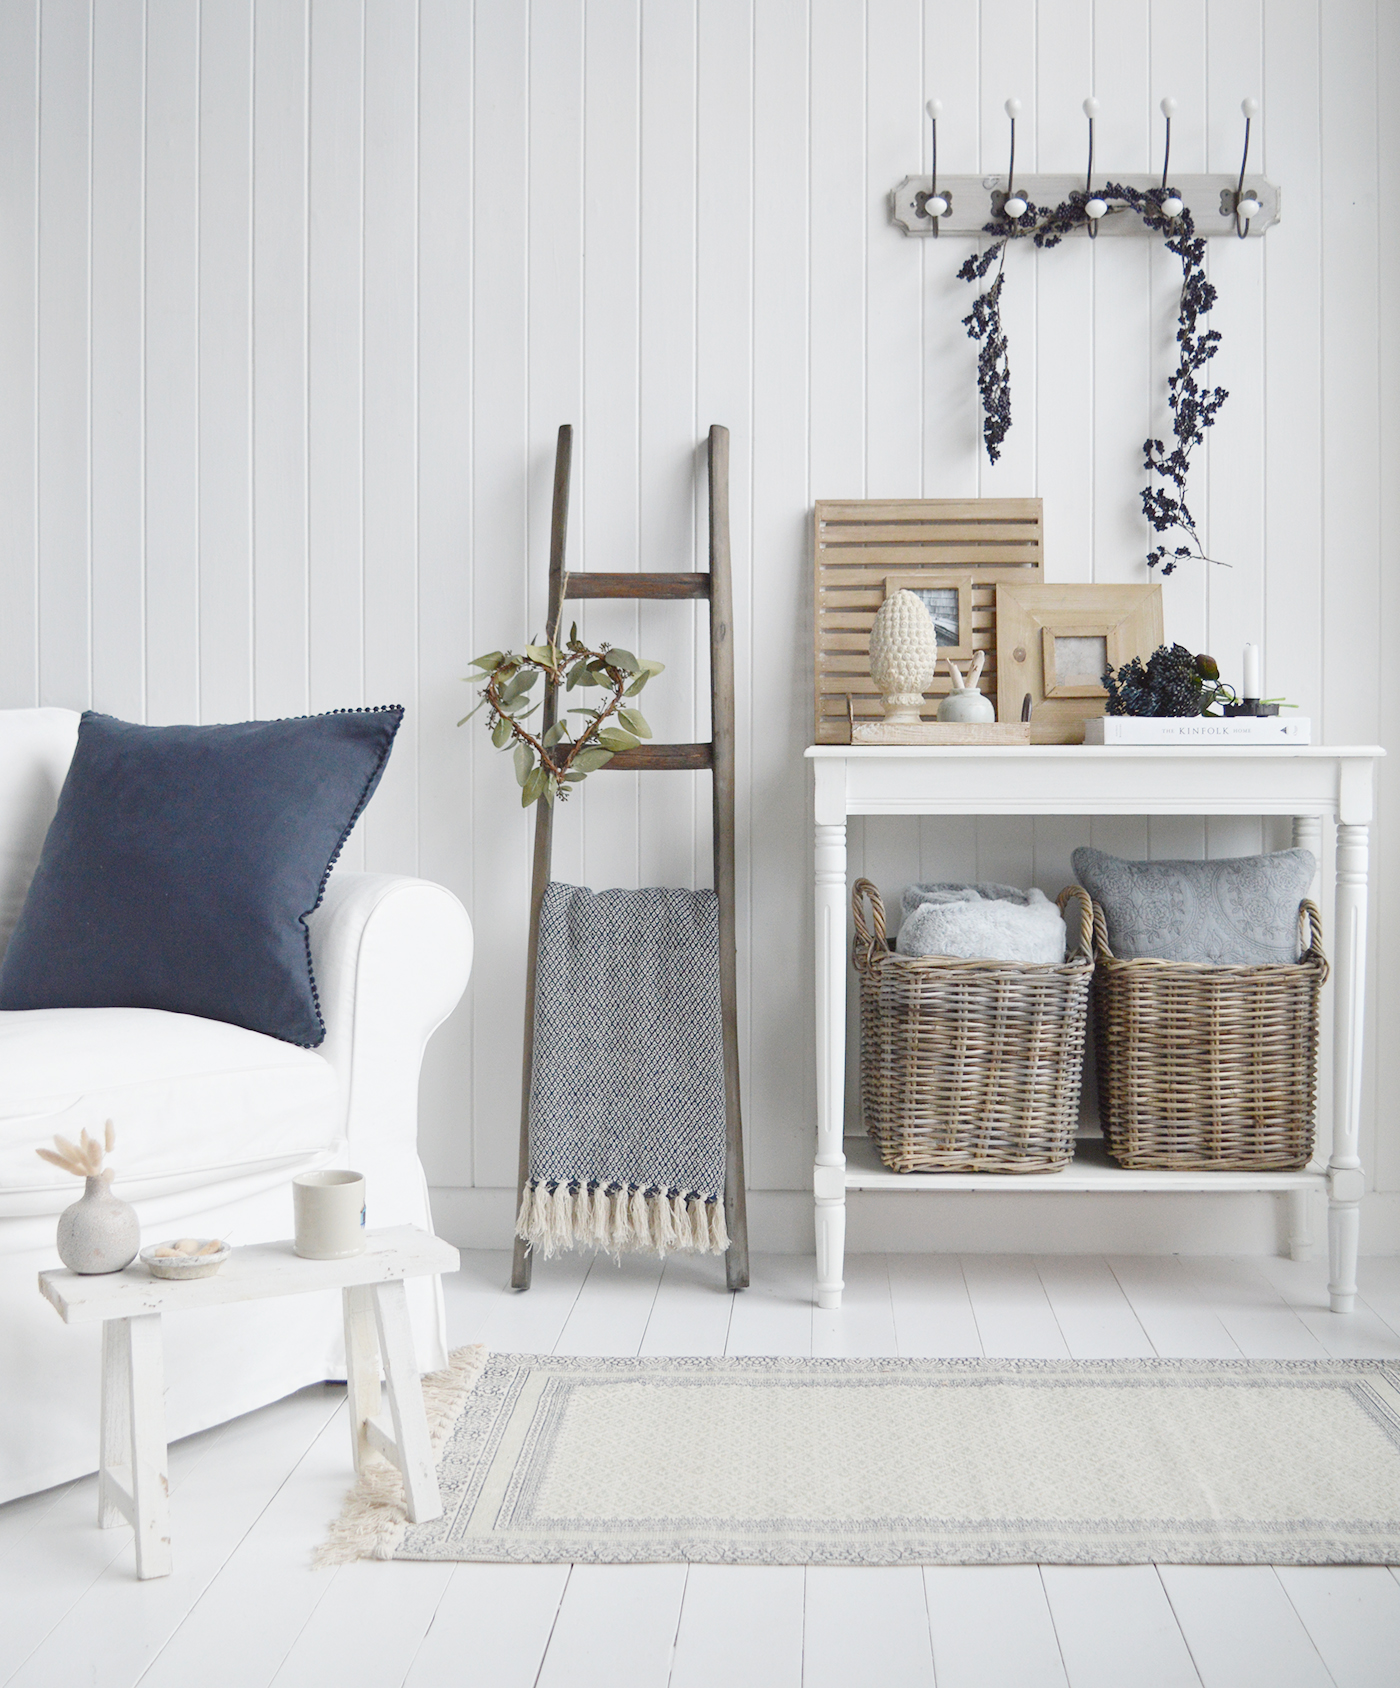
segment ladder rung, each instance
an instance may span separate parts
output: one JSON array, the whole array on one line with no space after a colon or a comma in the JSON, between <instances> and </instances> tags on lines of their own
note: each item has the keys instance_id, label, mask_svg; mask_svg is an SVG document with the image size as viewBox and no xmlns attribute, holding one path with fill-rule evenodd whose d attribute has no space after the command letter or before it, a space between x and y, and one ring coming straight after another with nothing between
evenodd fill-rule
<instances>
[{"instance_id":1,"label":"ladder rung","mask_svg":"<svg viewBox=\"0 0 1400 1688\"><path fill-rule=\"evenodd\" d=\"M712 767L712 745L708 743L686 744L644 744L632 749L616 753L600 772L610 769L635 770L702 770Z\"/></svg>"},{"instance_id":2,"label":"ladder rung","mask_svg":"<svg viewBox=\"0 0 1400 1688\"><path fill-rule=\"evenodd\" d=\"M628 573L585 572L568 574L565 583L565 599L697 599L710 597L710 577L708 573Z\"/></svg>"}]
</instances>

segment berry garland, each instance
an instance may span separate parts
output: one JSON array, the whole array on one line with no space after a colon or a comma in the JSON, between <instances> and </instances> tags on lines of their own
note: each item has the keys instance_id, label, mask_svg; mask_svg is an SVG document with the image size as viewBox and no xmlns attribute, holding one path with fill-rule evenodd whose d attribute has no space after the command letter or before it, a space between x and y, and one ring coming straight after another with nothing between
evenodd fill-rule
<instances>
[{"instance_id":1,"label":"berry garland","mask_svg":"<svg viewBox=\"0 0 1400 1688\"><path fill-rule=\"evenodd\" d=\"M1155 534L1164 535L1179 529L1188 543L1158 544L1147 554L1148 565L1171 575L1179 560L1194 557L1209 562L1185 496L1191 453L1214 423L1228 395L1223 387L1205 388L1197 378L1219 348L1220 332L1199 326L1218 296L1204 271L1205 240L1196 234L1189 209L1171 219L1160 206L1174 190L1156 187L1145 192L1109 182L1093 195L1129 206L1181 261L1182 282L1176 339L1179 349L1178 367L1168 380L1168 404L1172 417L1174 442L1170 451L1158 437L1144 441L1143 461L1150 480L1140 493L1143 512ZM1049 249L1089 220L1084 208L1091 195L1077 189L1061 204L1045 212L1031 202L1019 219L999 213L984 228L995 239L985 252L968 257L957 273L960 280L980 283L996 264L996 279L978 298L962 325L978 346L978 384L983 410L983 434L990 463L996 463L1011 423L1009 354L1000 314L1006 249L1011 241L1030 236L1038 249Z\"/></svg>"}]
</instances>

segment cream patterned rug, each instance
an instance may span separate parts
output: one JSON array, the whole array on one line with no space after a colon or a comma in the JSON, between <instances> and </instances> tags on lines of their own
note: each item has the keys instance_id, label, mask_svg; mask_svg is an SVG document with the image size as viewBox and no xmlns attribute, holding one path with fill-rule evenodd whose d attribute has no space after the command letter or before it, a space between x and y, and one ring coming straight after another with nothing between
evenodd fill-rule
<instances>
[{"instance_id":1,"label":"cream patterned rug","mask_svg":"<svg viewBox=\"0 0 1400 1688\"><path fill-rule=\"evenodd\" d=\"M457 1350L450 1371L424 1380L446 1511L436 1522L407 1526L392 1466L363 1474L318 1558L321 1564L370 1557L444 1561L893 1564L1400 1563L1400 1369L1382 1361L602 1359L487 1354L480 1348Z\"/></svg>"}]
</instances>

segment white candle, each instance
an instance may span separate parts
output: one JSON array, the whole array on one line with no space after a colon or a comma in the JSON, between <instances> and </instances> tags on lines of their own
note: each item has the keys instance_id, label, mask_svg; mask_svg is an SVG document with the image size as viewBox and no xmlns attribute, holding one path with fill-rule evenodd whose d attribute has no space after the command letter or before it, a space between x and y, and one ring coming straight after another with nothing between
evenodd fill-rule
<instances>
[{"instance_id":1,"label":"white candle","mask_svg":"<svg viewBox=\"0 0 1400 1688\"><path fill-rule=\"evenodd\" d=\"M1258 645L1248 642L1244 647L1243 660L1243 697L1250 699L1259 699L1261 694L1260 658Z\"/></svg>"}]
</instances>

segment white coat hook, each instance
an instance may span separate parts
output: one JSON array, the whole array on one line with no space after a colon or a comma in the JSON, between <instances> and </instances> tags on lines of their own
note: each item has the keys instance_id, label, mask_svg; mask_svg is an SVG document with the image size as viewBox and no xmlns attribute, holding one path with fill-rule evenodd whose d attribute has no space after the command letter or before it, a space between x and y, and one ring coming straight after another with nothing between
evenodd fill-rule
<instances>
[{"instance_id":1,"label":"white coat hook","mask_svg":"<svg viewBox=\"0 0 1400 1688\"><path fill-rule=\"evenodd\" d=\"M1161 209L1164 215L1174 220L1181 215L1183 203L1179 195L1167 185L1170 159L1172 119L1177 109L1177 101L1169 95L1160 101L1160 108L1165 120L1165 142L1161 189L1164 196L1161 201Z\"/></svg>"},{"instance_id":2,"label":"white coat hook","mask_svg":"<svg viewBox=\"0 0 1400 1688\"><path fill-rule=\"evenodd\" d=\"M1109 207L1103 198L1092 194L1092 180L1094 160L1094 140L1095 122L1100 109L1098 100L1091 96L1084 100L1083 109L1087 119L1089 135L1085 187L1086 201L1084 207L1087 222L1087 232L1092 240L1098 237L1098 220L1107 214Z\"/></svg>"},{"instance_id":3,"label":"white coat hook","mask_svg":"<svg viewBox=\"0 0 1400 1688\"><path fill-rule=\"evenodd\" d=\"M1016 97L1006 99L1004 108L1010 121L1010 152L1007 182L1007 191L1002 206L1002 215L1016 221L1024 215L1028 207L1028 202L1023 194L1016 192L1014 184L1016 121L1021 111L1021 102Z\"/></svg>"},{"instance_id":4,"label":"white coat hook","mask_svg":"<svg viewBox=\"0 0 1400 1688\"><path fill-rule=\"evenodd\" d=\"M1263 207L1254 189L1245 189L1244 180L1249 153L1251 125L1259 110L1258 100L1247 96L1241 103L1241 109L1245 119L1244 145L1238 183L1236 188L1234 211L1235 232L1240 239L1247 238L1250 221Z\"/></svg>"},{"instance_id":5,"label":"white coat hook","mask_svg":"<svg viewBox=\"0 0 1400 1688\"><path fill-rule=\"evenodd\" d=\"M919 208L920 214L934 220L932 233L936 236L939 232L936 219L946 216L950 210L951 202L950 196L939 191L937 150L938 120L941 113L941 101L931 98L926 105L926 112L931 121L932 137L931 160L931 188Z\"/></svg>"}]
</instances>

